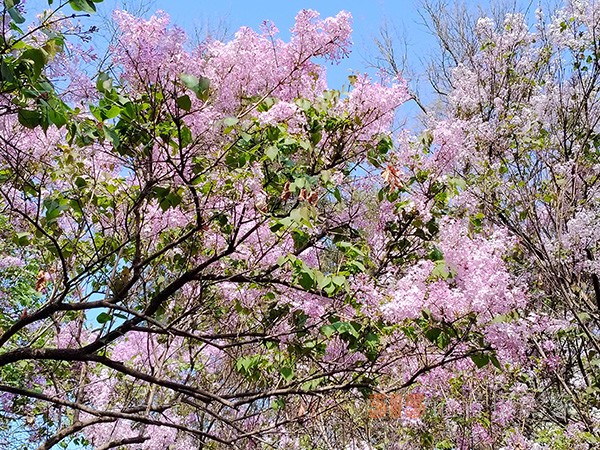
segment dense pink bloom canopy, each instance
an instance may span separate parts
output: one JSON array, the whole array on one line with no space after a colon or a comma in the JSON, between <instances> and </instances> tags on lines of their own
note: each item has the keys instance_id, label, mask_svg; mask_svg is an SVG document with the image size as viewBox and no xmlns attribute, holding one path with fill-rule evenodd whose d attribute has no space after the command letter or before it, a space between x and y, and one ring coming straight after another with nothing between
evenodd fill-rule
<instances>
[{"instance_id":1,"label":"dense pink bloom canopy","mask_svg":"<svg viewBox=\"0 0 600 450\"><path fill-rule=\"evenodd\" d=\"M243 27L227 42L209 39L196 45L161 11L145 20L120 9L112 14L118 30L110 50L110 71L91 78L75 66L95 60L80 47L71 47L73 59L59 52L48 59L50 76L65 79L68 120L43 124L35 107L51 110L47 91L12 112L10 95L0 101L7 112L0 117L0 137L11 145L0 152L0 266L7 280L0 282L0 369L23 363L21 378L0 380L1 403L6 413L23 416L33 440L49 447L73 434L95 448L194 449L209 445L245 448L306 448L314 442L360 449L365 435L392 435L398 443L408 436L440 436L440 448L535 448L521 425L535 416L537 395L554 377L573 390L558 374L564 365L560 342L582 318L575 313L553 314L542 287L543 269L557 267L573 276L572 286L598 273L597 259L600 191L591 181L599 166L556 153L556 79L537 73L539 60L552 57L537 42L548 35L561 52L581 44L586 35L567 39L553 18L547 32L529 30L523 16L511 13L499 28L489 18L478 21L474 31L478 46L472 60L453 69L445 117L425 116L426 128L420 136L397 130L396 110L414 97L404 79L358 73L349 76L349 87L337 91L326 83L326 64L339 63L350 53L352 16L346 11L325 19L313 10L300 10L285 42L274 24L266 21L258 31ZM427 403L400 407L394 397L395 430L374 421L366 400L373 392L422 398ZM550 206L576 194L524 193L539 178L546 188L571 182L573 193L585 185L587 197L575 199L560 223ZM332 444L324 430L342 430L350 422L354 427ZM516 77L499 86L487 80L500 73ZM589 23L575 1L567 14ZM545 226L528 233L518 228L532 223ZM589 149L574 147L573 152L589 159ZM25 66L35 68L37 53L32 52ZM567 433L579 434L579 418ZM564 87L577 98L577 86Z\"/></svg>"}]
</instances>

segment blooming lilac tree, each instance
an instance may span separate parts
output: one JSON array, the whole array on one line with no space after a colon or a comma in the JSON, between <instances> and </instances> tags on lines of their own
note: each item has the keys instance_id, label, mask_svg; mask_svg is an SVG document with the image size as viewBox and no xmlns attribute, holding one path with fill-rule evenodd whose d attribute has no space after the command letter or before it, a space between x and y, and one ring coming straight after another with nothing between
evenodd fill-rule
<instances>
[{"instance_id":1,"label":"blooming lilac tree","mask_svg":"<svg viewBox=\"0 0 600 450\"><path fill-rule=\"evenodd\" d=\"M386 446L390 435L381 424L370 425L367 398L373 392L393 393L420 386L420 393L434 399L478 368L479 383L513 382L529 361L523 351L535 320L519 316L531 303L529 288L511 269L517 257L506 259L521 236L464 211L471 205L464 178L453 176L465 144L462 122L447 121L417 144L404 134L392 135L395 109L410 98L402 78L374 81L362 73L351 77L348 89L329 90L322 61L338 62L350 51L350 14L323 19L308 9L298 14L288 43L279 39L274 24L265 23L260 33L243 27L230 42L208 41L190 49L184 32L160 12L146 21L119 10L113 16L121 31L111 50L111 67L91 79L78 68L90 53L63 37L64 29L82 31L55 11L30 32L20 31L15 6L5 1L5 50L2 74L3 98L0 192L3 279L0 285L0 390L4 409L2 439L6 448L51 448L56 445L101 448L244 448L344 446L373 441ZM529 412L510 413L510 401L530 401L529 392L498 394L506 405L497 442L503 442L506 430ZM394 430L396 440L437 416L433 408L421 422L410 422L415 405L406 405L394 414L417 427ZM91 11L93 2L70 1L75 10ZM18 74L9 80L4 64ZM472 404L460 398L457 410ZM421 445L434 444L421 433ZM466 448L466 434L456 438Z\"/></svg>"},{"instance_id":2,"label":"blooming lilac tree","mask_svg":"<svg viewBox=\"0 0 600 450\"><path fill-rule=\"evenodd\" d=\"M595 448L599 443L598 344L600 289L597 259L598 247L598 92L598 48L599 6L593 1L568 1L557 11L537 10L534 19L514 12L493 18L451 19L440 2L427 2L432 28L440 40L441 50L435 86L446 101L441 115L427 117L428 129L414 146L423 146L439 176L461 178L461 194L453 201L476 230L491 225L515 238L516 251L509 260L510 272L519 275L529 294L510 315L497 315L488 342L493 342L503 366L502 374L442 368L437 379L426 380L432 396L440 399L440 415L434 415L422 439L455 448Z\"/></svg>"}]
</instances>

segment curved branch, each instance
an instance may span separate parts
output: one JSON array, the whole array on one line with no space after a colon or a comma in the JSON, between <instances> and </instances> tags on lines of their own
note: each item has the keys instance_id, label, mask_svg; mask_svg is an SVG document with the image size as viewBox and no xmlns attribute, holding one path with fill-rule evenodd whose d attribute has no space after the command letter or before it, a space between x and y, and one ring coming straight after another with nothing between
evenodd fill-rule
<instances>
[{"instance_id":1,"label":"curved branch","mask_svg":"<svg viewBox=\"0 0 600 450\"><path fill-rule=\"evenodd\" d=\"M120 411L100 411L82 404L65 400L61 398L52 396L31 390L19 388L12 386L0 384L0 391L7 392L18 395L36 399L58 405L64 406L84 412L100 418L122 419L129 420L149 425L153 425L169 427L201 437L213 440L223 444L230 444L230 442L212 434L192 429L191 428L166 421L161 421L134 413L139 410L146 411L146 408L138 408Z\"/></svg>"},{"instance_id":2,"label":"curved branch","mask_svg":"<svg viewBox=\"0 0 600 450\"><path fill-rule=\"evenodd\" d=\"M52 447L57 444L64 439L78 432L87 427L98 423L111 422L117 420L113 418L109 418L97 417L85 422L77 421L70 426L61 429L54 435L39 446L37 450L51 450Z\"/></svg>"}]
</instances>

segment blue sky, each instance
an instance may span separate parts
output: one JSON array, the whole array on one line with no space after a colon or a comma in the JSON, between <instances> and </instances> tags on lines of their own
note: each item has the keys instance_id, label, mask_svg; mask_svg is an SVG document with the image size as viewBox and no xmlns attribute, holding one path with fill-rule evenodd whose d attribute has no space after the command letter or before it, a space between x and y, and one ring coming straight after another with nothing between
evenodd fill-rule
<instances>
[{"instance_id":1,"label":"blue sky","mask_svg":"<svg viewBox=\"0 0 600 450\"><path fill-rule=\"evenodd\" d=\"M280 29L282 39L287 39L289 29L293 24L296 13L302 9L315 9L324 17L337 14L341 10L347 10L353 14L353 50L350 58L341 62L338 66L328 67L328 78L331 88L339 88L353 71L367 71L368 60L372 60L376 54L373 41L381 26L387 21L391 28L394 27L408 37L408 52L416 68L422 54L433 47L432 39L426 31L418 12L417 0L344 0L335 0L319 1L314 0L262 1L222 0L218 1L196 0L157 0L152 3L151 12L160 9L169 13L172 21L192 33L195 28L201 29L226 27L230 35L243 25L257 29L264 20L270 20ZM115 0L110 0L98 5L99 10L106 11L115 5Z\"/></svg>"},{"instance_id":2,"label":"blue sky","mask_svg":"<svg viewBox=\"0 0 600 450\"><path fill-rule=\"evenodd\" d=\"M243 25L257 30L264 20L272 20L280 31L280 37L286 41L295 16L301 9L314 9L324 17L335 15L342 10L351 11L353 18L353 44L351 56L336 65L327 65L327 79L330 88L339 89L348 84L347 75L358 72L376 72L368 66L375 61L378 54L374 41L379 34L381 28L385 23L393 36L395 32L404 39L406 47L399 45L397 49L398 57L406 51L408 64L411 70L424 79L425 70L422 64L429 54L435 53L435 41L427 30L419 13L419 0L285 0L281 1L269 0L217 0L106 0L97 4L98 14L90 21L101 27L114 8L130 9L134 13L138 11L140 3L149 3L147 17L157 10L163 10L170 15L172 23L179 25L193 36L195 31L217 30L216 37L223 36L223 29L230 37ZM400 109L400 118L405 117L411 121L415 119L419 112L415 104L409 102ZM26 0L27 9L39 10L47 6L47 0ZM426 81L419 82L419 96L427 102L431 90ZM105 53L100 49L106 46L106 40L97 35L95 42L100 54ZM476 5L479 0L465 0L470 5ZM408 77L412 88L416 81ZM123 4L131 6L123 8Z\"/></svg>"},{"instance_id":3,"label":"blue sky","mask_svg":"<svg viewBox=\"0 0 600 450\"><path fill-rule=\"evenodd\" d=\"M418 0L329 0L325 1L309 0L256 0L251 2L240 0L156 0L151 3L148 15L160 9L170 14L172 23L179 25L191 34L197 29L205 31L209 29L217 29L217 36L225 29L230 37L243 25L257 30L265 19L272 21L280 31L280 38L287 40L296 14L303 9L313 9L319 12L322 17L332 16L343 10L349 11L353 17L353 44L351 56L336 65L327 64L327 80L330 88L339 89L348 84L347 76L357 72L368 72L372 74L376 71L369 67L378 54L373 41L379 34L381 28L386 22L390 32L402 35L406 40L406 50L410 67L417 73L423 74L424 70L421 63L427 54L434 51L434 40L427 30L419 13ZM400 121L412 128L411 124L419 127L416 118L420 112L415 103L409 102L400 109L398 117ZM124 2L131 4L134 11L140 0L107 0L97 5L100 15L107 14L113 9ZM420 83L420 96L426 98L430 89L426 83ZM404 48L398 47L399 52L404 52Z\"/></svg>"},{"instance_id":4,"label":"blue sky","mask_svg":"<svg viewBox=\"0 0 600 450\"><path fill-rule=\"evenodd\" d=\"M173 23L182 27L192 36L195 30L217 29L216 37L220 37L225 29L229 37L243 25L257 30L264 20L271 20L278 28L282 39L287 40L296 12L308 8L320 12L322 17L334 15L343 9L353 14L353 47L351 56L335 66L327 65L327 77L330 88L338 89L347 84L348 75L358 72L375 72L368 64L375 61L378 53L373 41L379 34L381 27L386 23L391 33L402 37L406 46L398 45L397 55L401 56L406 52L408 66L413 72L407 76L412 88L416 87L415 76L421 77L418 83L418 94L426 104L431 98L431 89L425 78L424 61L436 52L434 39L428 31L419 12L419 0L285 0L281 1L269 0L178 0L105 0L97 5L99 15L91 21L103 27L102 17L110 16L111 11L125 4L131 5L132 12L136 12L140 3L149 4L147 16L160 9L168 13ZM409 103L401 108L400 116L414 119L419 111L415 104ZM38 11L49 0L26 0L27 7ZM489 8L489 3L478 0L462 0L475 10L480 3ZM531 0L512 0L517 5L532 5ZM101 49L107 42L100 37L94 43ZM456 2L449 0L450 6Z\"/></svg>"}]
</instances>

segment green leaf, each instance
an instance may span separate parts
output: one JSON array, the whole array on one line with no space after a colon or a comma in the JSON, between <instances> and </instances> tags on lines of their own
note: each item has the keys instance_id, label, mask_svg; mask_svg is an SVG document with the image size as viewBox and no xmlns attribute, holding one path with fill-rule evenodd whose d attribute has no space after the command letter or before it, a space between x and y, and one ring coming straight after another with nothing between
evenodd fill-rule
<instances>
[{"instance_id":1,"label":"green leaf","mask_svg":"<svg viewBox=\"0 0 600 450\"><path fill-rule=\"evenodd\" d=\"M359 273L363 273L367 270L363 263L357 260L355 260L348 263L348 267L350 271L354 274Z\"/></svg>"},{"instance_id":2,"label":"green leaf","mask_svg":"<svg viewBox=\"0 0 600 450\"><path fill-rule=\"evenodd\" d=\"M302 272L300 276L298 281L299 283L304 289L309 290L314 286L315 282L314 278L314 274L312 270L309 270Z\"/></svg>"},{"instance_id":3,"label":"green leaf","mask_svg":"<svg viewBox=\"0 0 600 450\"><path fill-rule=\"evenodd\" d=\"M112 315L103 312L98 315L96 320L97 320L98 323L103 324L109 322L111 319L112 321Z\"/></svg>"},{"instance_id":4,"label":"green leaf","mask_svg":"<svg viewBox=\"0 0 600 450\"><path fill-rule=\"evenodd\" d=\"M354 323L350 322L337 322L333 324L332 324L338 331L341 335L349 335L355 338L359 338L359 334L357 328Z\"/></svg>"},{"instance_id":5,"label":"green leaf","mask_svg":"<svg viewBox=\"0 0 600 450\"><path fill-rule=\"evenodd\" d=\"M42 48L46 53L47 57L52 58L58 53L63 51L65 43L63 36L56 36L46 41Z\"/></svg>"},{"instance_id":6,"label":"green leaf","mask_svg":"<svg viewBox=\"0 0 600 450\"><path fill-rule=\"evenodd\" d=\"M18 119L19 123L27 128L33 129L42 124L42 116L40 112L35 110L20 109L18 112Z\"/></svg>"},{"instance_id":7,"label":"green leaf","mask_svg":"<svg viewBox=\"0 0 600 450\"><path fill-rule=\"evenodd\" d=\"M199 80L196 76L188 74L181 74L180 77L185 86L193 90L199 84Z\"/></svg>"},{"instance_id":8,"label":"green leaf","mask_svg":"<svg viewBox=\"0 0 600 450\"><path fill-rule=\"evenodd\" d=\"M285 400L281 398L277 398L272 401L271 406L273 410L280 410L284 408L286 404Z\"/></svg>"},{"instance_id":9,"label":"green leaf","mask_svg":"<svg viewBox=\"0 0 600 450\"><path fill-rule=\"evenodd\" d=\"M431 273L431 277L436 278L445 279L449 278L451 274L444 260L436 260L434 268Z\"/></svg>"},{"instance_id":10,"label":"green leaf","mask_svg":"<svg viewBox=\"0 0 600 450\"><path fill-rule=\"evenodd\" d=\"M190 98L187 94L182 96L181 96L176 99L176 103L178 107L186 111L190 111L192 106L192 103Z\"/></svg>"},{"instance_id":11,"label":"green leaf","mask_svg":"<svg viewBox=\"0 0 600 450\"><path fill-rule=\"evenodd\" d=\"M60 112L53 108L48 109L48 118L50 122L60 129L62 126L66 125L68 121L67 117L64 113Z\"/></svg>"},{"instance_id":12,"label":"green leaf","mask_svg":"<svg viewBox=\"0 0 600 450\"><path fill-rule=\"evenodd\" d=\"M9 23L9 28L14 31L20 34L21 35L25 34L23 30L17 26L17 25L14 21ZM20 41L15 42L12 47L14 49L20 49L26 46L22 40L18 40Z\"/></svg>"},{"instance_id":13,"label":"green leaf","mask_svg":"<svg viewBox=\"0 0 600 450\"><path fill-rule=\"evenodd\" d=\"M188 127L184 126L181 126L180 131L180 139L179 143L182 148L186 147L192 143L193 141L193 137L191 131Z\"/></svg>"},{"instance_id":14,"label":"green leaf","mask_svg":"<svg viewBox=\"0 0 600 450\"><path fill-rule=\"evenodd\" d=\"M56 220L61 214L61 213L69 208L69 201L63 198L57 199L45 200L44 204L46 208L46 220L50 223Z\"/></svg>"},{"instance_id":15,"label":"green leaf","mask_svg":"<svg viewBox=\"0 0 600 450\"><path fill-rule=\"evenodd\" d=\"M315 146L320 142L322 137L322 133L319 131L315 131L317 132L312 132L310 135L310 141L313 146Z\"/></svg>"},{"instance_id":16,"label":"green leaf","mask_svg":"<svg viewBox=\"0 0 600 450\"><path fill-rule=\"evenodd\" d=\"M96 12L96 8L93 1L89 0L69 0L69 4L74 11L81 11L83 12L92 13Z\"/></svg>"},{"instance_id":17,"label":"green leaf","mask_svg":"<svg viewBox=\"0 0 600 450\"><path fill-rule=\"evenodd\" d=\"M81 189L85 188L88 184L87 177L85 176L77 176L74 180L75 185L79 188Z\"/></svg>"},{"instance_id":18,"label":"green leaf","mask_svg":"<svg viewBox=\"0 0 600 450\"><path fill-rule=\"evenodd\" d=\"M487 354L483 353L477 353L470 356L471 360L475 363L478 368L482 368L487 365L490 361L490 357Z\"/></svg>"},{"instance_id":19,"label":"green leaf","mask_svg":"<svg viewBox=\"0 0 600 450\"><path fill-rule=\"evenodd\" d=\"M438 247L434 247L434 248L429 254L429 259L433 261L443 261L443 254L439 248Z\"/></svg>"},{"instance_id":20,"label":"green leaf","mask_svg":"<svg viewBox=\"0 0 600 450\"><path fill-rule=\"evenodd\" d=\"M367 333L367 334L365 339L368 344L372 346L377 346L380 342L380 337L376 334L372 332Z\"/></svg>"},{"instance_id":21,"label":"green leaf","mask_svg":"<svg viewBox=\"0 0 600 450\"><path fill-rule=\"evenodd\" d=\"M33 62L33 74L35 78L39 77L47 61L46 55L44 51L40 49L36 48L30 48L25 50L19 59Z\"/></svg>"},{"instance_id":22,"label":"green leaf","mask_svg":"<svg viewBox=\"0 0 600 450\"><path fill-rule=\"evenodd\" d=\"M292 368L288 367L289 366L285 366L280 369L280 372L284 379L288 382L292 380L293 376L293 372Z\"/></svg>"},{"instance_id":23,"label":"green leaf","mask_svg":"<svg viewBox=\"0 0 600 450\"><path fill-rule=\"evenodd\" d=\"M226 127L232 127L236 125L239 121L240 120L235 117L227 117L229 118L225 118L223 122Z\"/></svg>"},{"instance_id":24,"label":"green leaf","mask_svg":"<svg viewBox=\"0 0 600 450\"><path fill-rule=\"evenodd\" d=\"M336 291L337 290L336 286L332 283L331 283L327 285L322 289L329 295L333 295Z\"/></svg>"},{"instance_id":25,"label":"green leaf","mask_svg":"<svg viewBox=\"0 0 600 450\"><path fill-rule=\"evenodd\" d=\"M99 92L104 93L110 91L112 88L112 81L107 73L103 72L100 72L97 79L96 83L96 87Z\"/></svg>"},{"instance_id":26,"label":"green leaf","mask_svg":"<svg viewBox=\"0 0 600 450\"><path fill-rule=\"evenodd\" d=\"M429 341L434 342L432 343L436 342L442 331L440 328L431 328L425 332L425 335Z\"/></svg>"},{"instance_id":27,"label":"green leaf","mask_svg":"<svg viewBox=\"0 0 600 450\"><path fill-rule=\"evenodd\" d=\"M276 221L278 222L274 222L270 227L270 230L274 233L276 233L284 227L284 223L283 225L280 221Z\"/></svg>"},{"instance_id":28,"label":"green leaf","mask_svg":"<svg viewBox=\"0 0 600 450\"><path fill-rule=\"evenodd\" d=\"M337 275L330 278L333 284L338 286L341 287L345 286L346 279L345 277L340 275Z\"/></svg>"},{"instance_id":29,"label":"green leaf","mask_svg":"<svg viewBox=\"0 0 600 450\"><path fill-rule=\"evenodd\" d=\"M316 271L316 275L317 287L321 290L327 286L331 283L331 281L329 277L324 275L321 271Z\"/></svg>"},{"instance_id":30,"label":"green leaf","mask_svg":"<svg viewBox=\"0 0 600 450\"><path fill-rule=\"evenodd\" d=\"M193 75L187 74L181 74L180 77L184 85L194 92L197 98L201 100L206 101L208 98L210 83L209 78L201 77L197 77Z\"/></svg>"},{"instance_id":31,"label":"green leaf","mask_svg":"<svg viewBox=\"0 0 600 450\"><path fill-rule=\"evenodd\" d=\"M499 361L496 356L497 355L491 355L489 359L492 364L498 369L502 370L502 367Z\"/></svg>"},{"instance_id":32,"label":"green leaf","mask_svg":"<svg viewBox=\"0 0 600 450\"><path fill-rule=\"evenodd\" d=\"M336 187L336 188L333 192L333 194L336 200L341 203L342 202L342 198L341 194L339 190L340 189Z\"/></svg>"},{"instance_id":33,"label":"green leaf","mask_svg":"<svg viewBox=\"0 0 600 450\"><path fill-rule=\"evenodd\" d=\"M276 146L269 146L264 154L272 161L273 161L278 158L279 152L279 148Z\"/></svg>"},{"instance_id":34,"label":"green leaf","mask_svg":"<svg viewBox=\"0 0 600 450\"><path fill-rule=\"evenodd\" d=\"M300 225L305 225L311 227L313 226L311 222L311 211L307 206L302 206L291 211L289 215L290 219Z\"/></svg>"},{"instance_id":35,"label":"green leaf","mask_svg":"<svg viewBox=\"0 0 600 450\"><path fill-rule=\"evenodd\" d=\"M330 325L325 325L321 327L321 332L326 336L324 337L329 338L335 333L336 329L334 326Z\"/></svg>"},{"instance_id":36,"label":"green leaf","mask_svg":"<svg viewBox=\"0 0 600 450\"><path fill-rule=\"evenodd\" d=\"M121 112L121 108L116 105L112 105L109 109L105 109L102 111L105 118L107 119L111 119L117 117Z\"/></svg>"},{"instance_id":37,"label":"green leaf","mask_svg":"<svg viewBox=\"0 0 600 450\"><path fill-rule=\"evenodd\" d=\"M17 232L15 238L15 243L19 246L25 246L29 244L31 235L27 232Z\"/></svg>"},{"instance_id":38,"label":"green leaf","mask_svg":"<svg viewBox=\"0 0 600 450\"><path fill-rule=\"evenodd\" d=\"M117 133L114 129L114 128L108 126L104 126L103 128L105 136L105 138L112 142L113 146L118 149L120 142L119 136Z\"/></svg>"},{"instance_id":39,"label":"green leaf","mask_svg":"<svg viewBox=\"0 0 600 450\"><path fill-rule=\"evenodd\" d=\"M7 9L8 13L15 23L20 24L24 23L25 19L18 10L17 8L13 7Z\"/></svg>"},{"instance_id":40,"label":"green leaf","mask_svg":"<svg viewBox=\"0 0 600 450\"><path fill-rule=\"evenodd\" d=\"M15 80L14 74L12 66L9 65L3 60L0 65L0 73L2 81L6 81L11 82Z\"/></svg>"},{"instance_id":41,"label":"green leaf","mask_svg":"<svg viewBox=\"0 0 600 450\"><path fill-rule=\"evenodd\" d=\"M296 249L300 249L304 247L310 242L311 236L311 235L301 230L293 230L292 233L292 237L294 244L294 248Z\"/></svg>"},{"instance_id":42,"label":"green leaf","mask_svg":"<svg viewBox=\"0 0 600 450\"><path fill-rule=\"evenodd\" d=\"M196 88L195 92L198 98L204 101L206 101L208 98L210 83L209 79L204 77L200 77L200 78L197 89Z\"/></svg>"},{"instance_id":43,"label":"green leaf","mask_svg":"<svg viewBox=\"0 0 600 450\"><path fill-rule=\"evenodd\" d=\"M178 191L171 191L166 195L159 198L159 205L163 211L167 211L170 208L174 208L180 204L182 200L182 197Z\"/></svg>"},{"instance_id":44,"label":"green leaf","mask_svg":"<svg viewBox=\"0 0 600 450\"><path fill-rule=\"evenodd\" d=\"M301 385L301 389L305 391L310 391L316 389L322 383L323 379L324 378L315 378L317 379L313 379L306 382Z\"/></svg>"}]
</instances>

